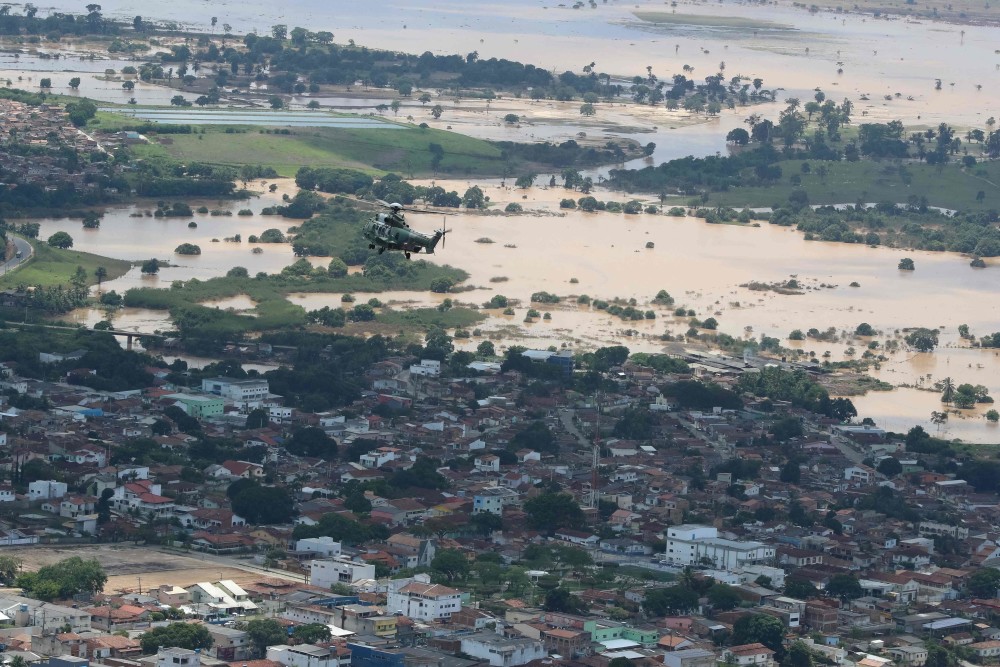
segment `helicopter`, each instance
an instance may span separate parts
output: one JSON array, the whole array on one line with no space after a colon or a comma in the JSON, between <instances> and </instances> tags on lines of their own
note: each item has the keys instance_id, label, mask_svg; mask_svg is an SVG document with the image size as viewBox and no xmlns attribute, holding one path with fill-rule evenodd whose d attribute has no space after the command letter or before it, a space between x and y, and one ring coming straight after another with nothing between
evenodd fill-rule
<instances>
[{"instance_id":1,"label":"helicopter","mask_svg":"<svg viewBox=\"0 0 1000 667\"><path fill-rule=\"evenodd\" d=\"M369 249L377 249L380 255L386 250L402 251L408 260L412 253L418 253L422 251L426 254L433 254L438 242L443 240L449 231L446 227L436 230L430 236L412 229L405 220L403 212L408 211L423 213L427 212L413 209L407 209L398 203L389 203L382 200L375 200L380 205L390 210L386 213L376 213L363 227L362 234L369 243Z\"/></svg>"}]
</instances>

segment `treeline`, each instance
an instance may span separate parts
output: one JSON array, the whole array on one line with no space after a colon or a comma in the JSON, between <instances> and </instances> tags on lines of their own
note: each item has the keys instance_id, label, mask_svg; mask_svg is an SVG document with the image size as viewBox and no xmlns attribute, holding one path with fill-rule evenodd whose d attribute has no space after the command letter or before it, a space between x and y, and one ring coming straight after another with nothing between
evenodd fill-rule
<instances>
[{"instance_id":1,"label":"treeline","mask_svg":"<svg viewBox=\"0 0 1000 667\"><path fill-rule=\"evenodd\" d=\"M89 5L97 9L85 15L78 15L54 12L45 17L37 17L37 8L28 2L24 7L24 14L11 14L11 5L0 6L0 35L43 35L49 39L57 39L64 35L78 36L118 34L122 26L118 23L104 18L100 12L100 5Z\"/></svg>"},{"instance_id":2,"label":"treeline","mask_svg":"<svg viewBox=\"0 0 1000 667\"><path fill-rule=\"evenodd\" d=\"M976 212L962 212L950 215L928 207L924 201L915 197L907 206L901 206L891 202L878 203L874 208L853 206L838 210L828 205L814 210L801 204L777 209L770 216L770 223L785 226L794 225L806 234L806 239L911 248L930 251L951 251L983 257L1000 256L1000 230L996 227L1000 218L996 211Z\"/></svg>"},{"instance_id":3,"label":"treeline","mask_svg":"<svg viewBox=\"0 0 1000 667\"><path fill-rule=\"evenodd\" d=\"M160 363L145 354L124 350L110 334L88 331L66 334L32 330L0 330L0 362L16 362L21 375L37 379L59 380L65 377L68 372L78 368L93 369L94 374L71 374L69 383L87 386L98 390L119 391L142 388L151 385L153 378L146 369ZM86 354L80 359L48 364L39 361L39 354L45 352L67 352L73 350L84 350Z\"/></svg>"},{"instance_id":4,"label":"treeline","mask_svg":"<svg viewBox=\"0 0 1000 667\"><path fill-rule=\"evenodd\" d=\"M673 190L686 194L694 194L702 190L723 191L736 187L769 184L781 178L782 170L776 163L784 158L772 145L766 144L754 150L745 151L729 156L709 156L704 158L686 157L639 169L612 169L609 173L608 186L628 192L665 192Z\"/></svg>"},{"instance_id":5,"label":"treeline","mask_svg":"<svg viewBox=\"0 0 1000 667\"><path fill-rule=\"evenodd\" d=\"M758 373L741 375L737 383L738 389L762 398L789 402L794 406L843 421L857 416L857 412L851 400L842 398L831 399L826 389L821 386L804 371L788 371L775 367L765 367Z\"/></svg>"}]
</instances>

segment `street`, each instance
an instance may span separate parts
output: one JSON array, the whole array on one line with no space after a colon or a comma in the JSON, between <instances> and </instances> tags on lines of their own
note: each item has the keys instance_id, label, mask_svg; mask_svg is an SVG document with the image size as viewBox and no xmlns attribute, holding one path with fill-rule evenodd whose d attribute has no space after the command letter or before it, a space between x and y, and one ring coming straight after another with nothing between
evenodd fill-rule
<instances>
[{"instance_id":1,"label":"street","mask_svg":"<svg viewBox=\"0 0 1000 667\"><path fill-rule=\"evenodd\" d=\"M15 256L0 264L0 276L6 275L9 271L13 271L29 259L30 259L33 253L33 248L28 242L19 237L12 235L8 237L13 242L17 252L21 257Z\"/></svg>"}]
</instances>

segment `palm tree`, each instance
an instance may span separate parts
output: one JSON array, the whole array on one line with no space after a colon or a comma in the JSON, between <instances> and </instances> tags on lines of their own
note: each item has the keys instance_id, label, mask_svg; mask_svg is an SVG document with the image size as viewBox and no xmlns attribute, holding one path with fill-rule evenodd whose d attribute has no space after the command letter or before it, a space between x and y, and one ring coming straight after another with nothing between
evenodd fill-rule
<instances>
[{"instance_id":1,"label":"palm tree","mask_svg":"<svg viewBox=\"0 0 1000 667\"><path fill-rule=\"evenodd\" d=\"M950 404L953 400L955 389L954 383L950 377L946 377L941 383L942 393L941 399L943 403Z\"/></svg>"}]
</instances>

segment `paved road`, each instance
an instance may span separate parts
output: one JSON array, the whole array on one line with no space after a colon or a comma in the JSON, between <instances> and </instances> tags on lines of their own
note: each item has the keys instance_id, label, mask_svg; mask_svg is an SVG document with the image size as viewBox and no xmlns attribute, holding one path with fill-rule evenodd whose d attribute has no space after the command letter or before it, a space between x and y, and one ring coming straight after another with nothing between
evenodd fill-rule
<instances>
[{"instance_id":1,"label":"paved road","mask_svg":"<svg viewBox=\"0 0 1000 667\"><path fill-rule=\"evenodd\" d=\"M4 262L0 263L0 276L5 275L9 272L16 269L29 259L33 253L33 247L26 241L18 236L9 236L15 245L16 251L20 253L20 257L15 256Z\"/></svg>"}]
</instances>

